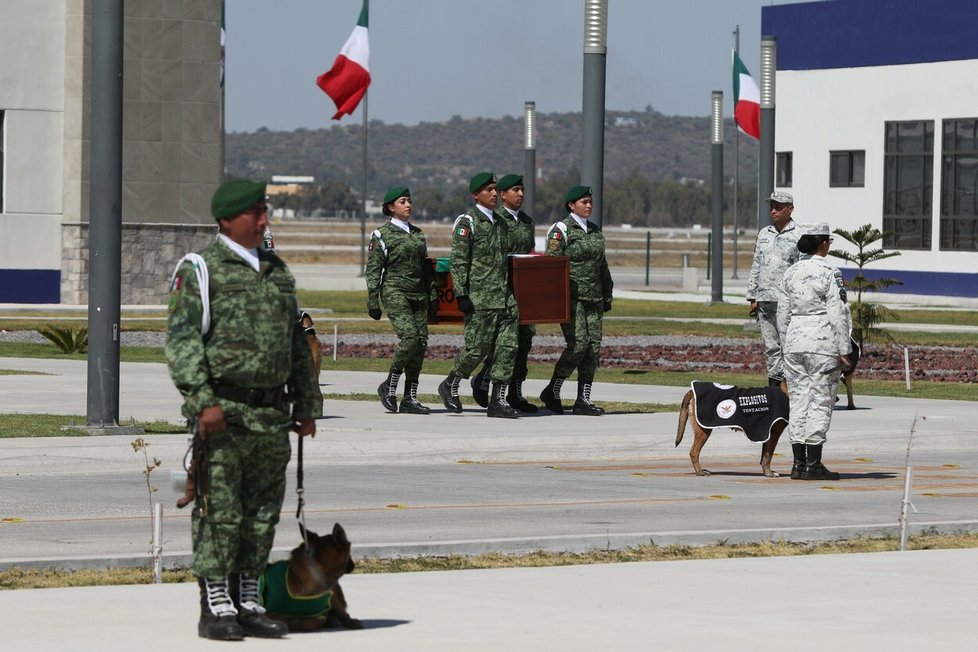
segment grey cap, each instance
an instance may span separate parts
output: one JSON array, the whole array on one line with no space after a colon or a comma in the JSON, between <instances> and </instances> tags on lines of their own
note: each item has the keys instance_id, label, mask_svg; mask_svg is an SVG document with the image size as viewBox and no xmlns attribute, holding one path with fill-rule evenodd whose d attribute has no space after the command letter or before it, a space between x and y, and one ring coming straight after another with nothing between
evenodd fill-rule
<instances>
[{"instance_id":1,"label":"grey cap","mask_svg":"<svg viewBox=\"0 0 978 652\"><path fill-rule=\"evenodd\" d=\"M777 203L793 205L793 198L791 194L783 191L774 191L765 201L770 204L771 202Z\"/></svg>"},{"instance_id":2,"label":"grey cap","mask_svg":"<svg viewBox=\"0 0 978 652\"><path fill-rule=\"evenodd\" d=\"M828 223L823 222L821 223L805 224L801 226L801 235L818 236L830 236L830 228Z\"/></svg>"}]
</instances>

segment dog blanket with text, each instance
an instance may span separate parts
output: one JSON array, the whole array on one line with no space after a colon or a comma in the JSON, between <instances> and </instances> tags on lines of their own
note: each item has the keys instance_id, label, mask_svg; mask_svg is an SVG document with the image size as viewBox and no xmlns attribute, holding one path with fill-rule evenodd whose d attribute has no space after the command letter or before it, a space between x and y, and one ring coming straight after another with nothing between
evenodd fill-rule
<instances>
[{"instance_id":1,"label":"dog blanket with text","mask_svg":"<svg viewBox=\"0 0 978 652\"><path fill-rule=\"evenodd\" d=\"M742 430L752 442L765 442L769 439L772 427L778 421L788 421L789 413L788 397L777 387L742 388L737 386L699 381L692 381L691 386L694 393L696 408L694 416L701 427L706 428L728 427Z\"/></svg>"}]
</instances>

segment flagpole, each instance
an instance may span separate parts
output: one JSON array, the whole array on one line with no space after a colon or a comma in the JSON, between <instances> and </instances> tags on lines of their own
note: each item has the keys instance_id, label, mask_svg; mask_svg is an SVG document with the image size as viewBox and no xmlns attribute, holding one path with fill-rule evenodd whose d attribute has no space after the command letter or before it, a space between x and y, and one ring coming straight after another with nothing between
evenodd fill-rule
<instances>
[{"instance_id":1,"label":"flagpole","mask_svg":"<svg viewBox=\"0 0 978 652\"><path fill-rule=\"evenodd\" d=\"M735 135L734 144L734 158L735 162L734 171L733 196L733 244L732 279L738 279L738 254L739 202L739 130L736 124L736 120L734 120L734 131ZM734 38L734 52L739 55L739 39L740 33L738 24L733 34ZM736 109L736 102L733 102L734 110Z\"/></svg>"},{"instance_id":2,"label":"flagpole","mask_svg":"<svg viewBox=\"0 0 978 652\"><path fill-rule=\"evenodd\" d=\"M368 134L368 90L363 95L362 132L362 197L360 227L361 242L360 245L360 269L359 276L363 277L365 272L366 232L367 204L367 156Z\"/></svg>"}]
</instances>

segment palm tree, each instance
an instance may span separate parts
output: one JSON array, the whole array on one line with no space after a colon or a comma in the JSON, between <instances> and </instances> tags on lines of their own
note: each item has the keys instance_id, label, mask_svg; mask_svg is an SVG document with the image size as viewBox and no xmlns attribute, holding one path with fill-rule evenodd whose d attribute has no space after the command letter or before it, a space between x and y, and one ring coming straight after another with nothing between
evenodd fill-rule
<instances>
[{"instance_id":1,"label":"palm tree","mask_svg":"<svg viewBox=\"0 0 978 652\"><path fill-rule=\"evenodd\" d=\"M892 278L881 278L870 280L863 273L864 267L871 263L902 254L894 251L887 252L880 248L869 248L872 243L895 234L880 231L868 223L852 231L835 228L834 233L849 242L857 248L857 253L853 254L847 251L833 249L828 254L855 264L858 270L853 279L845 285L856 292L856 300L851 305L853 328L853 337L862 349L865 339L881 339L891 343L895 340L888 330L877 327L885 320L899 320L899 314L887 307L879 304L863 301L863 292L877 292L894 285L902 285L902 281Z\"/></svg>"}]
</instances>

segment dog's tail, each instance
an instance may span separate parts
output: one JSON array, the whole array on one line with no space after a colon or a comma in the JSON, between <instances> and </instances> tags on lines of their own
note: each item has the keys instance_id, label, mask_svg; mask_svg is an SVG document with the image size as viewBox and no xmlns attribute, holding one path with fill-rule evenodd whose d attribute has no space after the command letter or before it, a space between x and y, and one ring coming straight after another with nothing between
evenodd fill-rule
<instances>
[{"instance_id":1,"label":"dog's tail","mask_svg":"<svg viewBox=\"0 0 978 652\"><path fill-rule=\"evenodd\" d=\"M675 444L676 448L681 443L684 436L685 429L689 415L690 404L693 398L693 390L688 390L683 399L679 413L679 417L677 433Z\"/></svg>"}]
</instances>

